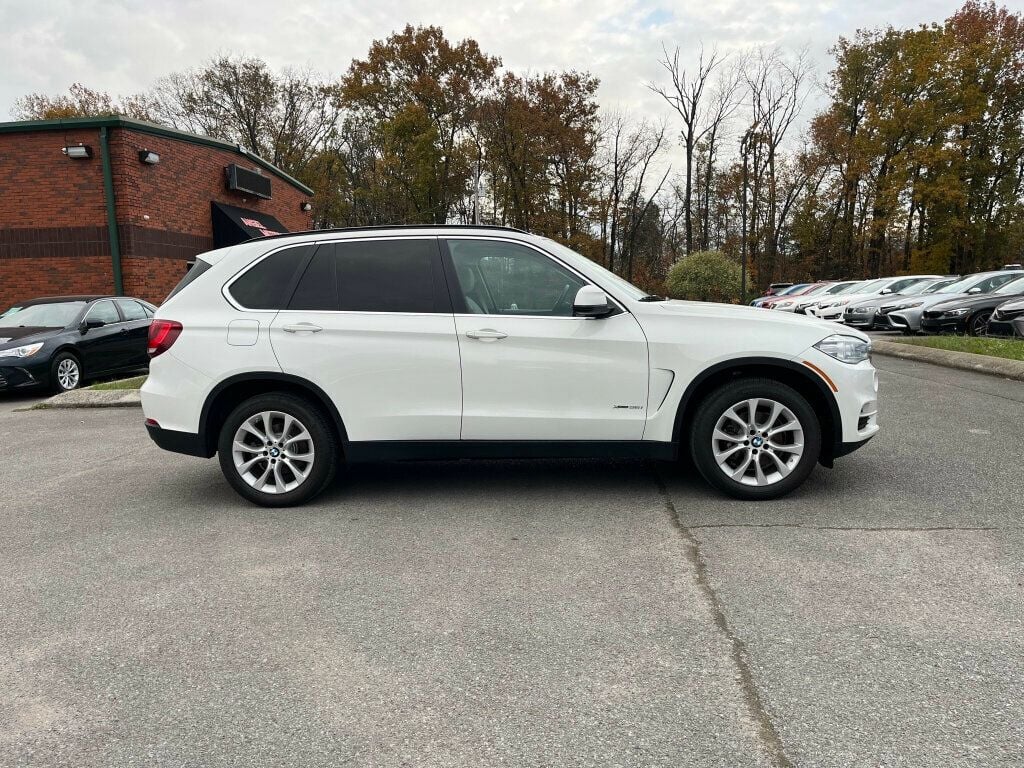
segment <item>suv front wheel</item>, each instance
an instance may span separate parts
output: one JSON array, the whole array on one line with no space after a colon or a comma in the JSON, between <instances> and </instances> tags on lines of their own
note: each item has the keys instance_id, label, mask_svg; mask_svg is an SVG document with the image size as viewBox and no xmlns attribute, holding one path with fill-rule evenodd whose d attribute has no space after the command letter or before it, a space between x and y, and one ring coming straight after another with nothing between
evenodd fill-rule
<instances>
[{"instance_id":1,"label":"suv front wheel","mask_svg":"<svg viewBox=\"0 0 1024 768\"><path fill-rule=\"evenodd\" d=\"M710 484L734 497L745 500L764 500L780 497L802 484L817 463L821 445L821 432L818 417L805 397L789 386L770 379L741 379L729 383L708 395L700 404L691 429L691 453L698 470Z\"/></svg>"},{"instance_id":2,"label":"suv front wheel","mask_svg":"<svg viewBox=\"0 0 1024 768\"><path fill-rule=\"evenodd\" d=\"M338 446L334 435L320 411L303 399L283 393L270 393L250 398L237 407L226 419L220 431L218 446L219 460L225 477L235 490L246 499L262 506L283 507L301 504L315 497L329 485L335 474L338 461Z\"/></svg>"}]
</instances>

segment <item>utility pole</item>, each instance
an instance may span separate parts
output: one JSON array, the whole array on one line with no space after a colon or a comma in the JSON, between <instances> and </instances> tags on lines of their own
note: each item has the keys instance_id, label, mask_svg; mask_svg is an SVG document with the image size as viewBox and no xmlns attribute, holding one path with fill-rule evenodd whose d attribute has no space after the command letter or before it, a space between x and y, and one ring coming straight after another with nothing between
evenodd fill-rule
<instances>
[{"instance_id":1,"label":"utility pole","mask_svg":"<svg viewBox=\"0 0 1024 768\"><path fill-rule=\"evenodd\" d=\"M759 121L755 121L746 132L740 141L740 148L742 159L741 228L741 303L745 303L746 292L747 254L747 198L748 176L748 154L750 141L754 136Z\"/></svg>"}]
</instances>

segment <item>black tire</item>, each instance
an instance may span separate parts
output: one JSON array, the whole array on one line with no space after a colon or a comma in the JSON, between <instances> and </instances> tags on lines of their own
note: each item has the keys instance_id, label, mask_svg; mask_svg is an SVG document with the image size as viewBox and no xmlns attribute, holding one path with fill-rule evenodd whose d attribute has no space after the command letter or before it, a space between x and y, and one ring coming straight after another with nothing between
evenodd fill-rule
<instances>
[{"instance_id":1,"label":"black tire","mask_svg":"<svg viewBox=\"0 0 1024 768\"><path fill-rule=\"evenodd\" d=\"M238 406L227 418L221 428L218 441L218 455L223 474L229 483L241 496L258 505L268 507L286 507L302 504L312 499L328 487L335 476L340 458L338 441L326 418L320 409L306 400L286 393L267 393L250 398ZM309 440L302 442L311 444L313 457L308 466L304 464L288 465L289 467L300 466L309 474L293 489L273 493L259 490L248 482L236 467L233 447L236 433L249 418L265 412L274 412L289 416L298 421L309 434ZM253 473L260 473L271 460L253 457L256 462L253 466ZM299 476L290 469L280 469L281 474L296 481ZM285 453L281 466L287 465Z\"/></svg>"},{"instance_id":2,"label":"black tire","mask_svg":"<svg viewBox=\"0 0 1024 768\"><path fill-rule=\"evenodd\" d=\"M967 325L969 336L982 336L986 335L988 321L992 313L991 311L982 310L971 317Z\"/></svg>"},{"instance_id":3,"label":"black tire","mask_svg":"<svg viewBox=\"0 0 1024 768\"><path fill-rule=\"evenodd\" d=\"M51 364L50 379L49 385L52 392L59 394L79 388L83 384L84 374L80 361L77 356L69 352L62 352L55 356ZM72 386L64 386L69 377L64 375L66 366L71 366L76 373Z\"/></svg>"},{"instance_id":4,"label":"black tire","mask_svg":"<svg viewBox=\"0 0 1024 768\"><path fill-rule=\"evenodd\" d=\"M710 393L698 406L690 431L690 451L697 469L709 484L735 498L746 500L766 500L781 497L804 483L818 461L821 447L821 430L819 418L806 398L790 386L771 379L746 378L733 381ZM730 478L720 466L714 455L713 435L718 421L730 408L754 398L772 400L788 408L803 430L803 451L788 474L767 485L749 485ZM774 464L762 446L760 455L750 459L762 462L762 467L770 467ZM736 460L738 466L748 454L741 449ZM792 455L784 452L777 454L786 459ZM795 443L795 438L778 437L779 441L788 439ZM780 473L769 469L766 475Z\"/></svg>"}]
</instances>

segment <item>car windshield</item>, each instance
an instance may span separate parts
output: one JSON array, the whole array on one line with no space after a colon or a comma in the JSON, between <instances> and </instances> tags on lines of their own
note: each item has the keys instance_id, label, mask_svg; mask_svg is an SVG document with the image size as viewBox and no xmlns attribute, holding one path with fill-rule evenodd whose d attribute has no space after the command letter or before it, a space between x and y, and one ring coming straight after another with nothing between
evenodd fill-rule
<instances>
[{"instance_id":1,"label":"car windshield","mask_svg":"<svg viewBox=\"0 0 1024 768\"><path fill-rule=\"evenodd\" d=\"M0 316L0 327L38 327L63 328L72 322L84 306L86 302L78 301L62 302L45 303L11 307Z\"/></svg>"},{"instance_id":2,"label":"car windshield","mask_svg":"<svg viewBox=\"0 0 1024 768\"><path fill-rule=\"evenodd\" d=\"M891 281L888 279L878 279L862 285L852 293L863 293L867 294L876 293L882 290Z\"/></svg>"},{"instance_id":3,"label":"car windshield","mask_svg":"<svg viewBox=\"0 0 1024 768\"><path fill-rule=\"evenodd\" d=\"M1024 293L1024 276L1021 276L1004 284L993 292L994 294L1011 295L1022 293Z\"/></svg>"},{"instance_id":4,"label":"car windshield","mask_svg":"<svg viewBox=\"0 0 1024 768\"><path fill-rule=\"evenodd\" d=\"M835 290L831 290L827 293L834 295L839 295L858 292L859 288L863 285L863 281L853 281L855 282L842 283Z\"/></svg>"},{"instance_id":5,"label":"car windshield","mask_svg":"<svg viewBox=\"0 0 1024 768\"><path fill-rule=\"evenodd\" d=\"M919 293L926 294L930 294L939 292L943 289L957 281L959 278L947 278L949 279L938 280L924 285L923 289Z\"/></svg>"},{"instance_id":6,"label":"car windshield","mask_svg":"<svg viewBox=\"0 0 1024 768\"><path fill-rule=\"evenodd\" d=\"M970 275L951 284L937 293L947 294L966 293L975 288L980 289L975 293L987 294L1002 286L1006 283L1019 277L1020 273L988 273Z\"/></svg>"},{"instance_id":7,"label":"car windshield","mask_svg":"<svg viewBox=\"0 0 1024 768\"><path fill-rule=\"evenodd\" d=\"M808 291L802 295L809 296L818 295L828 293L828 289L832 286L828 282L812 289Z\"/></svg>"},{"instance_id":8,"label":"car windshield","mask_svg":"<svg viewBox=\"0 0 1024 768\"><path fill-rule=\"evenodd\" d=\"M776 296L785 296L794 294L799 292L807 288L808 284L796 284L783 290L776 294Z\"/></svg>"}]
</instances>

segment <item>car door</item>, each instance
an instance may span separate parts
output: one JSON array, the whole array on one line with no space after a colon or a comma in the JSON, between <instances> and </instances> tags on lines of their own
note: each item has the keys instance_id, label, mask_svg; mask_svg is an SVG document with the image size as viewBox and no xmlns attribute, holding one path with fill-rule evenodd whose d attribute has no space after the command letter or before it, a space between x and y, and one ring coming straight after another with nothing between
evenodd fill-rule
<instances>
[{"instance_id":1,"label":"car door","mask_svg":"<svg viewBox=\"0 0 1024 768\"><path fill-rule=\"evenodd\" d=\"M589 281L546 253L526 244L500 238L445 238L445 263L456 311L455 320L462 365L463 397L462 440L599 441L640 440L644 430L648 389L648 354L646 338L634 316L618 306L613 315L601 318L573 317L572 307L576 292Z\"/></svg>"},{"instance_id":2,"label":"car door","mask_svg":"<svg viewBox=\"0 0 1024 768\"><path fill-rule=\"evenodd\" d=\"M124 338L121 318L112 300L105 299L94 302L84 316L82 322L84 331L80 335L75 345L81 354L83 367L87 375L98 375L118 368L124 355ZM90 328L85 327L91 321L103 322L102 326Z\"/></svg>"},{"instance_id":3,"label":"car door","mask_svg":"<svg viewBox=\"0 0 1024 768\"><path fill-rule=\"evenodd\" d=\"M436 238L402 237L353 239L318 244L285 308L273 319L269 335L283 372L298 375L318 385L335 402L351 441L412 440L459 440L461 417L461 375L454 321Z\"/></svg>"},{"instance_id":4,"label":"car door","mask_svg":"<svg viewBox=\"0 0 1024 768\"><path fill-rule=\"evenodd\" d=\"M148 366L148 356L147 352L149 328L151 321L151 317L141 303L133 299L128 298L115 300L123 318L122 334L123 340L121 367L130 368L142 368Z\"/></svg>"}]
</instances>

